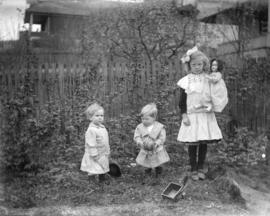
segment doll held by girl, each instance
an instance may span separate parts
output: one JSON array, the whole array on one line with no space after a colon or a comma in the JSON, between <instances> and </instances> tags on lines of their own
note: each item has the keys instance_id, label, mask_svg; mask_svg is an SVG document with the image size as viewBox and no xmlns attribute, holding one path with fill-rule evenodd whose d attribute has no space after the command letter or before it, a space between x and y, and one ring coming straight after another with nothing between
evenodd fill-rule
<instances>
[{"instance_id":1,"label":"doll held by girl","mask_svg":"<svg viewBox=\"0 0 270 216\"><path fill-rule=\"evenodd\" d=\"M222 63L218 60L216 59L212 59L210 65L210 74L206 76L209 81L210 89L210 94L213 106L213 111L216 112L222 112L228 102L228 96L226 85L223 79L222 78L221 69L222 71Z\"/></svg>"}]
</instances>

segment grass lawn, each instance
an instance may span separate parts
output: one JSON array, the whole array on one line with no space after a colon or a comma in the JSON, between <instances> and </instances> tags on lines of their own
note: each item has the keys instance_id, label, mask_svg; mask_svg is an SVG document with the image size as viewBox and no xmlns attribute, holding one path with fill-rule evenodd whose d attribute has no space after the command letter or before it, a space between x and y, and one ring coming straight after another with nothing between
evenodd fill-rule
<instances>
[{"instance_id":1,"label":"grass lawn","mask_svg":"<svg viewBox=\"0 0 270 216\"><path fill-rule=\"evenodd\" d=\"M168 200L162 198L161 194L165 187L171 182L178 183L188 172L188 161L187 154L181 146L172 144L167 147L171 161L165 165L162 175L158 178L148 176L144 173L144 169L139 166L132 167L131 164L135 162L135 157L128 156L124 154L112 154L112 157L119 162L123 175L119 178L110 178L110 184L99 184L95 179L89 180L86 174L79 170L79 161L74 161L64 164L59 164L50 170L41 172L35 175L29 175L23 178L13 175L6 175L6 179L3 180L5 198L1 204L13 212L19 211L22 214L43 215L38 213L43 211L44 215L102 215L109 212L113 215L181 215L213 215L250 215L250 211L246 209L245 205L240 205L231 199L228 193L220 190L216 187L216 181L211 180L199 181L195 182L190 180L185 192L184 198L179 198L175 201ZM248 172L247 169L237 169L242 176L250 175L250 180L249 185L255 189L268 191L270 187L269 173L256 171L257 172ZM263 181L258 181L261 177ZM207 161L211 161L210 157Z\"/></svg>"}]
</instances>

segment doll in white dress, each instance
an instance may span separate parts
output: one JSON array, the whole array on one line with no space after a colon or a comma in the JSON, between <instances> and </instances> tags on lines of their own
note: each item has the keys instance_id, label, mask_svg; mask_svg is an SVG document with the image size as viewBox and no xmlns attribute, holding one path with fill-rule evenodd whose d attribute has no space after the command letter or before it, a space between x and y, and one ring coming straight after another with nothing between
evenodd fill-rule
<instances>
[{"instance_id":1,"label":"doll in white dress","mask_svg":"<svg viewBox=\"0 0 270 216\"><path fill-rule=\"evenodd\" d=\"M222 78L221 69L222 71L222 65L220 61L216 59L212 59L210 63L210 73L207 77L208 81L209 79L210 90L210 94L213 106L213 111L216 112L221 112L224 108L228 102L228 95L226 86L224 81Z\"/></svg>"}]
</instances>

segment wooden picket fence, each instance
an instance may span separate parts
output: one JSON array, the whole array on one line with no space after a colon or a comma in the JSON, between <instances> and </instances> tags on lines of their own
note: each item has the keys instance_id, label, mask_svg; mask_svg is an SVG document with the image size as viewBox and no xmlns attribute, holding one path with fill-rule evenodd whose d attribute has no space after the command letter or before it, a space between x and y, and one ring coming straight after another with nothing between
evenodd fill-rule
<instances>
[{"instance_id":1,"label":"wooden picket fence","mask_svg":"<svg viewBox=\"0 0 270 216\"><path fill-rule=\"evenodd\" d=\"M131 66L126 62L103 62L96 70L93 76L93 70L84 64L72 64L54 63L40 64L36 67L24 68L17 65L2 69L0 73L0 88L3 101L10 100L20 91L20 86L24 86L28 82L32 84L34 92L30 95L34 95L34 102L38 110L43 107L49 102L71 99L76 96L76 89L83 84L92 83L92 79L97 79L95 84L97 92L92 92L98 100L102 101L109 97L112 98L107 111L110 117L116 117L129 111L134 104L141 106L138 100L143 101L151 101L160 90L169 86L176 85L177 80L184 75L179 60L175 60L170 62L165 66L158 62L154 62L152 72L148 61L142 61L135 66ZM179 95L175 92L170 96L171 110L176 110L178 106ZM30 74L26 80L26 73Z\"/></svg>"},{"instance_id":2,"label":"wooden picket fence","mask_svg":"<svg viewBox=\"0 0 270 216\"><path fill-rule=\"evenodd\" d=\"M108 105L106 111L110 117L118 117L119 115L127 113L136 106L138 111L141 106L147 102L153 101L155 97L163 89L176 86L177 81L186 74L182 69L180 61L176 59L171 61L166 64L162 64L159 62L153 62L152 70L150 70L150 64L146 61L139 62L136 67L130 66L127 62L115 61L117 62L105 61L95 70L95 74L93 74L93 70L86 65L81 63L74 64L70 63L53 63L39 64L35 67L25 68L18 65L0 69L0 81L1 101L11 100L20 91L20 87L29 81L33 87L34 103L37 108L37 115L39 115L39 110L45 107L48 102L63 101L69 99L72 103L72 98L76 97L76 91L79 87L88 83L91 84L94 78L98 81L95 84L95 92L89 92L89 95L94 94L97 99L101 101L107 101ZM266 128L270 125L268 96L264 94L265 100L256 107L251 109L249 105L256 103L256 98L239 99L237 89L237 82L229 83L230 103L230 108L234 113L236 120L242 124L256 130L259 128ZM168 112L178 112L179 91L175 90L170 92L167 98L169 104L168 108ZM0 116L1 125L3 125L3 117ZM30 76L26 79L25 74L28 72ZM4 108L0 104L0 111ZM260 98L265 92L261 92Z\"/></svg>"}]
</instances>

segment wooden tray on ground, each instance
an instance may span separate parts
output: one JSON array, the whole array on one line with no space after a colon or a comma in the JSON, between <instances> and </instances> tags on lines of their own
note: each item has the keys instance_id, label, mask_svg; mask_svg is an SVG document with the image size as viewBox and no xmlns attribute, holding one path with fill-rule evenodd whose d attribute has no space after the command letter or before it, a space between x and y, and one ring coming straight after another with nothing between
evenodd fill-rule
<instances>
[{"instance_id":1,"label":"wooden tray on ground","mask_svg":"<svg viewBox=\"0 0 270 216\"><path fill-rule=\"evenodd\" d=\"M181 184L173 183L174 182L169 183L167 187L164 190L161 195L162 195L163 198L171 199L172 200L176 200L177 196L180 194L182 194L187 185L188 181L188 176L185 176L181 182L179 183Z\"/></svg>"}]
</instances>

